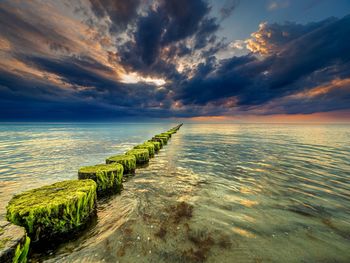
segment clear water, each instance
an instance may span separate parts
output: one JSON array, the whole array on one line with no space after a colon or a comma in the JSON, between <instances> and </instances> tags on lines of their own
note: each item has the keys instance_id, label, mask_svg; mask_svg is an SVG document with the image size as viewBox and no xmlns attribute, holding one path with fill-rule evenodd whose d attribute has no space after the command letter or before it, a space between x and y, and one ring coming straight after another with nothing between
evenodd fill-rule
<instances>
[{"instance_id":1,"label":"clear water","mask_svg":"<svg viewBox=\"0 0 350 263\"><path fill-rule=\"evenodd\" d=\"M138 170L135 176L127 179L121 194L99 202L97 221L77 239L63 244L56 249L45 254L33 253L31 261L62 262L350 262L350 126L342 125L185 124L164 149L150 162L149 166ZM175 124L59 124L21 125L0 125L0 214L4 215L6 204L13 194L26 189L65 179L75 178L77 169L83 165L99 163L110 155L123 152L138 143L161 131L166 130Z\"/></svg>"}]
</instances>

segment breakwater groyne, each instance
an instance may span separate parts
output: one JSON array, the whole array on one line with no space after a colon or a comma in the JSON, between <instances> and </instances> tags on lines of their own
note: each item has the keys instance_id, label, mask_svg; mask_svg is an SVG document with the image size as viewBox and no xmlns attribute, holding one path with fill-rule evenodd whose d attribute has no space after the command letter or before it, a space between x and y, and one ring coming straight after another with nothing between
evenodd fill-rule
<instances>
[{"instance_id":1,"label":"breakwater groyne","mask_svg":"<svg viewBox=\"0 0 350 263\"><path fill-rule=\"evenodd\" d=\"M27 191L16 195L11 199L7 206L6 221L0 221L0 262L27 262L27 258L29 251L31 245L36 245L65 240L73 235L78 235L96 215L97 199L106 196L120 192L123 188L123 179L133 175L136 169L140 169L164 147L172 136L181 128L182 124L180 124L163 133L158 134L141 144L137 145L125 153L107 157L104 163L82 167L78 171L78 179L62 181L49 185Z\"/></svg>"}]
</instances>

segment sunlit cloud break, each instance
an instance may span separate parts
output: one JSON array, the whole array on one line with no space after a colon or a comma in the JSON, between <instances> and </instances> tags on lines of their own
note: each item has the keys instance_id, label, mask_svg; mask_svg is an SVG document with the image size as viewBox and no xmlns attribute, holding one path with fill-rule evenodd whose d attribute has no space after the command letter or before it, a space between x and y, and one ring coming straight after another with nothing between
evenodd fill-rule
<instances>
[{"instance_id":1,"label":"sunlit cloud break","mask_svg":"<svg viewBox=\"0 0 350 263\"><path fill-rule=\"evenodd\" d=\"M132 0L128 1L99 0L63 1L0 1L0 120L58 119L117 119L121 117L190 118L212 116L237 119L252 116L326 114L343 116L342 112L350 110L350 92L349 88L350 60L348 45L350 38L350 4L343 3L336 6L329 1L318 3L311 1L263 1L262 9L252 1L159 0L151 1ZM284 14L298 14L303 12L308 15L306 19L292 19L288 23L279 19ZM239 15L249 9L255 14L249 23Z\"/></svg>"}]
</instances>

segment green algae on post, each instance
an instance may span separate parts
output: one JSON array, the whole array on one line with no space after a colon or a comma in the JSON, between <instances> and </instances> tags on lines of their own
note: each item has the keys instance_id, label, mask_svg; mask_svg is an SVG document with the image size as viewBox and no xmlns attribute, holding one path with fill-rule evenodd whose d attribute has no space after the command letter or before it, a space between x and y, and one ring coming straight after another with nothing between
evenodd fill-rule
<instances>
[{"instance_id":1,"label":"green algae on post","mask_svg":"<svg viewBox=\"0 0 350 263\"><path fill-rule=\"evenodd\" d=\"M135 173L136 165L136 159L134 155L115 155L117 156L112 156L107 158L106 160L106 164L117 163L123 165L124 170L124 174L133 174Z\"/></svg>"},{"instance_id":2,"label":"green algae on post","mask_svg":"<svg viewBox=\"0 0 350 263\"><path fill-rule=\"evenodd\" d=\"M158 134L159 136L163 136L167 138L169 140L171 138L171 134L167 133L163 132L165 133ZM156 136L157 136L157 135L156 134Z\"/></svg>"},{"instance_id":3,"label":"green algae on post","mask_svg":"<svg viewBox=\"0 0 350 263\"><path fill-rule=\"evenodd\" d=\"M8 263L13 262L19 263L23 263L27 262L27 255L29 250L30 242L30 238L26 234L24 228L11 223L6 221L0 221L0 262Z\"/></svg>"},{"instance_id":4,"label":"green algae on post","mask_svg":"<svg viewBox=\"0 0 350 263\"><path fill-rule=\"evenodd\" d=\"M162 140L163 145L167 144L168 138L168 136L162 135L155 135L154 138L157 138Z\"/></svg>"},{"instance_id":5,"label":"green algae on post","mask_svg":"<svg viewBox=\"0 0 350 263\"><path fill-rule=\"evenodd\" d=\"M50 240L58 237L62 237L70 233L74 233L84 227L91 216L95 214L96 210L96 192L97 184L92 180L88 179L86 180L68 180L30 190L14 196L7 206L7 219L11 222L17 225L23 226L26 230L29 236L33 241L46 240Z\"/></svg>"},{"instance_id":6,"label":"green algae on post","mask_svg":"<svg viewBox=\"0 0 350 263\"><path fill-rule=\"evenodd\" d=\"M161 143L158 141L154 141L148 140L150 141L146 141L153 144L156 154L161 148Z\"/></svg>"},{"instance_id":7,"label":"green algae on post","mask_svg":"<svg viewBox=\"0 0 350 263\"><path fill-rule=\"evenodd\" d=\"M132 149L125 153L128 155L134 155L136 159L136 163L139 165L141 165L149 162L149 151L146 149Z\"/></svg>"},{"instance_id":8,"label":"green algae on post","mask_svg":"<svg viewBox=\"0 0 350 263\"><path fill-rule=\"evenodd\" d=\"M169 137L167 138L170 139L172 134L169 132L164 132L159 135L162 135Z\"/></svg>"},{"instance_id":9,"label":"green algae on post","mask_svg":"<svg viewBox=\"0 0 350 263\"><path fill-rule=\"evenodd\" d=\"M163 146L167 144L167 138L165 137L153 137L152 140L160 141L162 145Z\"/></svg>"},{"instance_id":10,"label":"green algae on post","mask_svg":"<svg viewBox=\"0 0 350 263\"><path fill-rule=\"evenodd\" d=\"M149 142L145 142L145 143L138 145L135 146L134 149L147 149L149 152L149 158L154 157L155 152L155 148L154 144Z\"/></svg>"},{"instance_id":11,"label":"green algae on post","mask_svg":"<svg viewBox=\"0 0 350 263\"><path fill-rule=\"evenodd\" d=\"M162 139L153 137L153 138L147 141L152 142L159 142L160 146L160 150L163 146L163 140Z\"/></svg>"},{"instance_id":12,"label":"green algae on post","mask_svg":"<svg viewBox=\"0 0 350 263\"><path fill-rule=\"evenodd\" d=\"M162 134L158 134L153 137L155 138L160 138L164 139L164 137L167 142L169 140L169 136Z\"/></svg>"},{"instance_id":13,"label":"green algae on post","mask_svg":"<svg viewBox=\"0 0 350 263\"><path fill-rule=\"evenodd\" d=\"M27 236L26 235L25 241L23 245L19 244L17 246L15 252L15 254L12 260L13 263L26 263L27 261L27 256L29 251L30 243L30 238Z\"/></svg>"},{"instance_id":14,"label":"green algae on post","mask_svg":"<svg viewBox=\"0 0 350 263\"><path fill-rule=\"evenodd\" d=\"M78 172L79 179L90 179L94 180L97 184L97 189L98 195L104 195L110 192L116 193L120 191L122 187L122 181L123 173L124 169L122 164L117 163L113 163L111 164L100 164L92 166L81 167Z\"/></svg>"}]
</instances>

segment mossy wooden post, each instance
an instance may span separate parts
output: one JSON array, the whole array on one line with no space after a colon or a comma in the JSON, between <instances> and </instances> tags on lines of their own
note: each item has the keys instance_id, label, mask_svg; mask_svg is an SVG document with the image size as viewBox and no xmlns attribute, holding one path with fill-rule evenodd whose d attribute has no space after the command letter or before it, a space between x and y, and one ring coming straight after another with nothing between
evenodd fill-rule
<instances>
[{"instance_id":1,"label":"mossy wooden post","mask_svg":"<svg viewBox=\"0 0 350 263\"><path fill-rule=\"evenodd\" d=\"M108 157L106 160L106 164L118 163L122 165L123 165L124 170L123 174L126 175L133 174L135 173L136 165L136 159L134 155L116 155L114 156Z\"/></svg>"},{"instance_id":2,"label":"mossy wooden post","mask_svg":"<svg viewBox=\"0 0 350 263\"><path fill-rule=\"evenodd\" d=\"M97 192L98 196L102 196L106 195L110 193L116 193L121 191L122 185L122 180L124 169L122 164L116 163L110 164L97 164L99 165L81 167L78 172L79 179L90 179L94 180L97 184Z\"/></svg>"},{"instance_id":3,"label":"mossy wooden post","mask_svg":"<svg viewBox=\"0 0 350 263\"><path fill-rule=\"evenodd\" d=\"M160 134L161 135L163 135L168 137L168 139L170 139L172 134L169 132L165 132Z\"/></svg>"},{"instance_id":4,"label":"mossy wooden post","mask_svg":"<svg viewBox=\"0 0 350 263\"><path fill-rule=\"evenodd\" d=\"M17 225L23 226L26 230L28 235L33 241L52 240L64 237L79 230L84 227L89 220L96 212L96 183L92 180L68 180L30 190L14 196L10 201L7 207L6 219Z\"/></svg>"},{"instance_id":5,"label":"mossy wooden post","mask_svg":"<svg viewBox=\"0 0 350 263\"><path fill-rule=\"evenodd\" d=\"M149 152L149 156L150 158L154 157L155 152L155 148L154 144L149 142L145 142L145 143L138 145L135 146L134 149L147 149Z\"/></svg>"},{"instance_id":6,"label":"mossy wooden post","mask_svg":"<svg viewBox=\"0 0 350 263\"><path fill-rule=\"evenodd\" d=\"M181 127L183 124L182 123L178 125L171 129L169 130L176 133Z\"/></svg>"},{"instance_id":7,"label":"mossy wooden post","mask_svg":"<svg viewBox=\"0 0 350 263\"><path fill-rule=\"evenodd\" d=\"M163 148L163 140L162 139L153 137L151 140L148 141L153 142L159 142L160 146L160 149Z\"/></svg>"},{"instance_id":8,"label":"mossy wooden post","mask_svg":"<svg viewBox=\"0 0 350 263\"><path fill-rule=\"evenodd\" d=\"M146 149L133 149L127 152L126 151L126 155L133 155L135 156L137 165L141 165L145 164L149 162L149 151Z\"/></svg>"},{"instance_id":9,"label":"mossy wooden post","mask_svg":"<svg viewBox=\"0 0 350 263\"><path fill-rule=\"evenodd\" d=\"M154 141L148 140L150 141L146 141L153 144L155 151L155 153L158 153L161 148L161 143L158 141Z\"/></svg>"},{"instance_id":10,"label":"mossy wooden post","mask_svg":"<svg viewBox=\"0 0 350 263\"><path fill-rule=\"evenodd\" d=\"M167 144L168 138L168 136L162 135L155 135L154 138L157 138L162 140L163 145Z\"/></svg>"},{"instance_id":11,"label":"mossy wooden post","mask_svg":"<svg viewBox=\"0 0 350 263\"><path fill-rule=\"evenodd\" d=\"M0 262L5 263L23 263L27 262L27 256L29 251L30 243L30 238L27 236L24 227L18 226L6 221L0 221Z\"/></svg>"}]
</instances>

